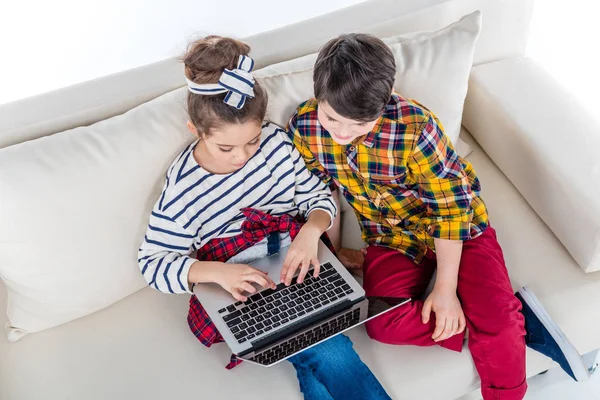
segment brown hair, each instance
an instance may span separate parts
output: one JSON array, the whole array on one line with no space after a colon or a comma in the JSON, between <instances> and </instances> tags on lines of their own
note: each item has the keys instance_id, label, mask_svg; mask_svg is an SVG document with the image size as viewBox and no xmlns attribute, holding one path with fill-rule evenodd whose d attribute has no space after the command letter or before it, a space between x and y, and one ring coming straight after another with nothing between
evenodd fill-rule
<instances>
[{"instance_id":1,"label":"brown hair","mask_svg":"<svg viewBox=\"0 0 600 400\"><path fill-rule=\"evenodd\" d=\"M372 35L352 33L342 35L326 43L319 53L315 66L313 75L315 96L320 101L325 101L339 114L346 118L362 122L374 120L381 114L385 106L389 102L395 79L396 68L394 56L389 47L381 40Z\"/></svg>"},{"instance_id":2,"label":"brown hair","mask_svg":"<svg viewBox=\"0 0 600 400\"><path fill-rule=\"evenodd\" d=\"M243 108L239 110L225 103L224 100L226 93L214 95L200 95L189 92L187 98L188 113L191 121L201 135L209 135L211 129L222 124L243 123L250 121L262 122L265 116L267 104L267 94L256 81L254 88L254 98L247 98ZM217 83L224 69L235 69L240 55L248 55L250 47L246 44L237 40L213 35L191 42L182 60L185 66L185 74L188 79L198 84Z\"/></svg>"}]
</instances>

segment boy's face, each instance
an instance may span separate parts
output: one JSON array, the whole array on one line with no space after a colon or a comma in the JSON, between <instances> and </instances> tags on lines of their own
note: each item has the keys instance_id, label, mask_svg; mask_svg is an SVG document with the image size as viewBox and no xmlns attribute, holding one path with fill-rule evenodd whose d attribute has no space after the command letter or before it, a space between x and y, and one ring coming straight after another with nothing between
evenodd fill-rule
<instances>
[{"instance_id":1,"label":"boy's face","mask_svg":"<svg viewBox=\"0 0 600 400\"><path fill-rule=\"evenodd\" d=\"M321 125L330 133L333 140L340 145L346 145L351 143L358 138L367 135L374 127L378 119L371 121L364 122L352 120L341 116L326 102L318 102L318 119Z\"/></svg>"}]
</instances>

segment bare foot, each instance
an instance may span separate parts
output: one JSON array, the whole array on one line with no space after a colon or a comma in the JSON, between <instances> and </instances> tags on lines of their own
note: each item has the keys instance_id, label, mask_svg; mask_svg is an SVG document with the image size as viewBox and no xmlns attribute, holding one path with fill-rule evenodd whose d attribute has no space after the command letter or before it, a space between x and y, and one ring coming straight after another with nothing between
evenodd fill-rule
<instances>
[{"instance_id":1,"label":"bare foot","mask_svg":"<svg viewBox=\"0 0 600 400\"><path fill-rule=\"evenodd\" d=\"M340 248L337 253L339 259L342 264L354 275L362 277L363 273L362 266L363 266L366 253L366 249L357 250L345 248Z\"/></svg>"}]
</instances>

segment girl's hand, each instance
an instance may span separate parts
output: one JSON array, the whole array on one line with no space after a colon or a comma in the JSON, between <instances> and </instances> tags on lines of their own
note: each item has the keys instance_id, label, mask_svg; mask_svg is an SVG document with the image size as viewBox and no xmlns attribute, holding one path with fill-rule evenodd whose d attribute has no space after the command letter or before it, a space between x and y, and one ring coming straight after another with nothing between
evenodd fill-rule
<instances>
[{"instance_id":1,"label":"girl's hand","mask_svg":"<svg viewBox=\"0 0 600 400\"><path fill-rule=\"evenodd\" d=\"M300 273L297 280L298 283L302 283L309 269L311 264L315 267L313 276L317 277L320 271L320 263L317 257L320 234L319 229L307 223L301 229L290 246L281 273L281 281L289 286L296 271L300 268Z\"/></svg>"},{"instance_id":2,"label":"girl's hand","mask_svg":"<svg viewBox=\"0 0 600 400\"><path fill-rule=\"evenodd\" d=\"M276 286L272 279L264 272L243 264L233 264L219 263L220 265L215 266L212 272L212 280L219 285L232 294L235 299L243 302L247 301L247 296L243 295L244 291L251 294L257 293L257 289L251 284L254 283L264 288L268 288L275 289Z\"/></svg>"},{"instance_id":3,"label":"girl's hand","mask_svg":"<svg viewBox=\"0 0 600 400\"><path fill-rule=\"evenodd\" d=\"M456 294L456 290L434 287L434 289L425 301L422 312L422 322L425 324L429 322L431 310L436 313L436 328L431 338L436 342L440 342L464 331L466 324L466 320L459 300Z\"/></svg>"}]
</instances>

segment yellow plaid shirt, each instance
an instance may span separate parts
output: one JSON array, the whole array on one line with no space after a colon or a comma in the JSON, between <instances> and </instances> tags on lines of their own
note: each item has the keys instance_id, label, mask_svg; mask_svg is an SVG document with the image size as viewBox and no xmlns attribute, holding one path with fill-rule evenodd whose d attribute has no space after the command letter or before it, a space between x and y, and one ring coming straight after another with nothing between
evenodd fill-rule
<instances>
[{"instance_id":1,"label":"yellow plaid shirt","mask_svg":"<svg viewBox=\"0 0 600 400\"><path fill-rule=\"evenodd\" d=\"M484 203L480 198L480 183L470 163L459 157L445 134L439 121L433 113L415 101L393 94L382 115L371 132L348 145L338 145L317 119L318 101L312 99L300 105L290 121L288 128L288 134L303 157L308 168L328 184L335 183L358 217L362 230L363 240L372 245L379 245L395 248L419 263L428 249L435 250L433 238L453 240L468 240L481 235L488 225L487 211Z\"/></svg>"}]
</instances>

